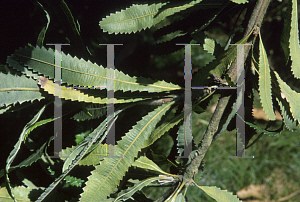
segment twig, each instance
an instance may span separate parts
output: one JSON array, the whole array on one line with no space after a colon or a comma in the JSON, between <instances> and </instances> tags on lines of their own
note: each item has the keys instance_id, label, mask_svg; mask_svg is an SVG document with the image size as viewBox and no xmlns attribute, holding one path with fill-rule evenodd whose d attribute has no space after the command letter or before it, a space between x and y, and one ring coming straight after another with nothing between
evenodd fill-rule
<instances>
[{"instance_id":1,"label":"twig","mask_svg":"<svg viewBox=\"0 0 300 202\"><path fill-rule=\"evenodd\" d=\"M184 173L183 178L184 183L188 186L193 183L193 176L198 173L198 169L206 153L212 142L214 135L217 131L219 123L226 107L231 96L232 95L223 95L219 100L215 111L211 119L207 129L203 137L201 145L197 151L197 156L194 157ZM247 28L243 36L247 36L253 28L255 26L260 27L264 16L271 0L258 0L256 5L249 20ZM228 73L232 80L236 81L237 71L236 59L232 64L230 68ZM245 46L245 55L244 59L245 61L250 51L250 46ZM254 36L251 42L254 43L256 36Z\"/></svg>"}]
</instances>

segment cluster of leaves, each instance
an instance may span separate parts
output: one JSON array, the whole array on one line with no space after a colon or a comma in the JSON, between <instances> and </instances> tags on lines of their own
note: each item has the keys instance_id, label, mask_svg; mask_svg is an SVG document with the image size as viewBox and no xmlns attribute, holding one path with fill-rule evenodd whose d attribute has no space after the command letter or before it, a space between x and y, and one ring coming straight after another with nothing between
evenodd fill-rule
<instances>
[{"instance_id":1,"label":"cluster of leaves","mask_svg":"<svg viewBox=\"0 0 300 202\"><path fill-rule=\"evenodd\" d=\"M13 149L7 159L5 168L0 172L0 177L5 177L6 187L1 187L0 200L6 200L9 195L15 202L19 199L26 200L74 201L78 200L87 201L151 201L143 192L143 187L170 185L170 190L162 195L157 201L185 201L187 188L191 184L182 177L193 159L197 158L202 142L194 142L195 134L186 132L191 130L191 113L187 117L184 125L184 89L182 85L160 80L130 76L118 70L114 70L114 103L118 107L113 115L106 115L105 105L108 101L105 87L109 79L109 70L100 65L62 53L61 74L62 86L53 82L56 68L53 57L55 50L44 48L44 40L50 21L50 15L40 2L35 1L35 5L45 12L48 22L39 35L36 46L29 45L18 49L12 55L7 57L8 66L1 65L0 80L0 114L16 111L15 104L25 104L36 100L41 101L45 99L46 103L26 125ZM246 8L252 8L255 2L242 0L222 1L224 0L212 1L197 0L172 3L161 3L133 5L126 9L108 16L100 21L101 30L110 34L132 34L150 28L153 33L153 54L160 55L183 53L184 48L173 44L184 42L194 44L201 44L202 54L209 58L200 70L193 75L193 86L217 84L210 77L220 78L217 82L233 84L232 80L226 75L229 67L237 57L237 46L227 46L231 40L221 46L218 40L208 36L206 31L215 26L228 8L239 9L241 15ZM254 27L246 37L241 37L243 33L235 30L230 38L237 43L246 43L254 36L259 35L258 48L253 48L252 57L247 57L251 64L245 67L246 78L251 78L251 82L246 82L246 102L253 103L254 91L258 91L263 109L270 120L275 120L274 108L281 112L284 124L289 130L300 131L299 122L300 118L299 105L300 93L294 90L281 79L278 73L269 67L267 56L258 27ZM97 120L97 126L84 134L76 136L76 143L62 150L59 154L60 160L51 161L49 144L54 140L53 136L39 145L33 140L38 127L47 127L49 123L62 118L64 126L65 120L73 119L82 124L90 120ZM300 67L298 58L300 54L298 33L297 0L292 0L288 5L286 22L281 41L285 56L295 78L300 79ZM25 177L22 186L15 186L10 183L10 174L25 167L32 167L37 161L47 174L52 176L53 182L47 187L37 186ZM104 144L106 134L117 121L128 119L128 114L138 108L145 110L131 126L124 135L116 134L118 141L114 147ZM74 102L77 107L60 117L41 118L47 107L52 104L54 96ZM230 100L214 135L216 140L233 122L237 110L241 105L241 99L236 100L234 96ZM224 96L223 92L216 90L198 90L192 93L193 111L197 113L203 113L209 104L213 94L220 94ZM215 187L201 186L191 182L217 201L240 201L237 197L228 192ZM171 133L173 144L166 155L159 155L152 151L153 146L162 136ZM246 146L254 135L254 129L264 134L274 135L283 131L283 126L274 132L261 128L254 123L250 112L246 117L247 128L252 134L246 137ZM72 41L78 44L82 44L78 27L67 5L62 0L60 4L74 34ZM34 152L18 165L11 167L23 144ZM70 175L77 167L90 168L94 169L87 180ZM192 150L188 158L174 158L185 154L184 149L191 141ZM79 187L84 188L80 196L69 194L66 189L74 190ZM197 67L198 61L194 51L193 65ZM85 51L84 45L77 46ZM240 28L247 28L241 23ZM202 163L199 172L204 168ZM250 14L253 10L247 9ZM231 95L236 95L235 90Z\"/></svg>"}]
</instances>

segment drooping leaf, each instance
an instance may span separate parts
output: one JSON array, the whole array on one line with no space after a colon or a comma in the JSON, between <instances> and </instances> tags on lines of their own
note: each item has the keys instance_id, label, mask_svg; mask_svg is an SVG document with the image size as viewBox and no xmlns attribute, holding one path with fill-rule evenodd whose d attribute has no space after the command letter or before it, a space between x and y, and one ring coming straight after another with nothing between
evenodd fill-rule
<instances>
[{"instance_id":1,"label":"drooping leaf","mask_svg":"<svg viewBox=\"0 0 300 202\"><path fill-rule=\"evenodd\" d=\"M1 106L19 103L21 104L24 102L29 101L40 100L44 98L41 94L41 93L36 81L25 76L20 76L8 74L4 74L0 72L0 106Z\"/></svg>"},{"instance_id":2,"label":"drooping leaf","mask_svg":"<svg viewBox=\"0 0 300 202\"><path fill-rule=\"evenodd\" d=\"M125 10L120 11L122 12L117 12L108 16L100 21L100 26L105 32L118 34L119 33L128 33L140 31L144 29L149 28L153 26L163 20L167 17L172 15L176 13L194 6L196 4L201 2L203 0L196 0L184 5L168 8L159 12L159 10L167 3L161 3L149 5L148 4L138 5L133 5Z\"/></svg>"},{"instance_id":3,"label":"drooping leaf","mask_svg":"<svg viewBox=\"0 0 300 202\"><path fill-rule=\"evenodd\" d=\"M145 139L147 139L149 135L156 125L161 118L171 106L175 102L170 102L168 103L156 108L156 109L145 116L124 136L123 136L121 141L119 141L117 146L115 146L115 156L118 158L106 158L101 163L92 173L84 189L84 193L80 196L82 201L102 201L108 197L115 189L126 172L133 162L135 157L137 157L138 153L141 149L141 147L144 143Z\"/></svg>"},{"instance_id":4,"label":"drooping leaf","mask_svg":"<svg viewBox=\"0 0 300 202\"><path fill-rule=\"evenodd\" d=\"M42 29L40 32L39 36L38 37L36 45L41 47L42 45L43 47L43 44L45 37L47 31L50 23L50 16L47 11L40 2L36 1L32 1L36 7L40 8L45 14L47 19L47 23Z\"/></svg>"},{"instance_id":5,"label":"drooping leaf","mask_svg":"<svg viewBox=\"0 0 300 202\"><path fill-rule=\"evenodd\" d=\"M107 69L103 67L85 60L70 56L62 53L62 63L61 72L62 76L61 78L63 83L67 83L68 86L72 85L77 86L89 86L98 87L105 90L108 78L107 77ZM24 64L34 71L44 75L44 77L54 78L55 67L54 62L54 53L52 49L41 48L37 47L25 47L15 51L14 57L22 63ZM124 91L139 91L158 92L175 90L182 89L177 85L172 84L164 81L156 81L140 77L131 77L117 70L114 70L115 77L114 78L114 90L116 91L120 90Z\"/></svg>"},{"instance_id":6,"label":"drooping leaf","mask_svg":"<svg viewBox=\"0 0 300 202\"><path fill-rule=\"evenodd\" d=\"M105 137L103 134L105 133L107 123L105 119L93 132L89 134L81 144L76 147L81 152L75 152L71 151L71 153L69 156L68 160L64 166L64 172L46 189L39 197L37 201L43 201L54 189L58 184L60 181L64 179L67 175L78 163L91 148L96 141L101 138L102 139L98 141L101 142L103 141ZM109 131L111 127L109 125L107 131ZM123 110L120 110L115 113L118 113L122 111Z\"/></svg>"},{"instance_id":7,"label":"drooping leaf","mask_svg":"<svg viewBox=\"0 0 300 202\"><path fill-rule=\"evenodd\" d=\"M298 21L298 17L297 0L292 0L292 14L291 21L290 40L289 39L290 47L290 54L292 62L291 68L293 73L296 78L300 79L300 61L299 59L300 55L299 38Z\"/></svg>"},{"instance_id":8,"label":"drooping leaf","mask_svg":"<svg viewBox=\"0 0 300 202\"><path fill-rule=\"evenodd\" d=\"M276 98L278 103L279 103L280 108L282 113L280 114L282 114L285 125L290 131L299 131L300 133L300 127L299 123L297 126L297 122L292 119L294 118L290 116L290 113L288 104L285 100L281 100L278 98Z\"/></svg>"},{"instance_id":9,"label":"drooping leaf","mask_svg":"<svg viewBox=\"0 0 300 202\"><path fill-rule=\"evenodd\" d=\"M6 185L8 192L13 199L16 199L11 191L10 182L8 175L10 167L15 158L19 151L22 143L27 133L30 129L38 120L44 111L47 105L44 105L34 117L32 120L27 123L22 132L20 135L18 142L15 144L14 148L10 153L8 157L6 163L5 172L6 176L5 174Z\"/></svg>"},{"instance_id":10,"label":"drooping leaf","mask_svg":"<svg viewBox=\"0 0 300 202\"><path fill-rule=\"evenodd\" d=\"M262 42L261 35L259 34L260 41L259 42L260 55L259 58L259 93L261 102L265 113L267 117L271 120L275 120L275 114L273 110L272 96L271 93L271 80L270 69L268 61L267 55Z\"/></svg>"},{"instance_id":11,"label":"drooping leaf","mask_svg":"<svg viewBox=\"0 0 300 202\"><path fill-rule=\"evenodd\" d=\"M132 164L132 166L134 166L145 169L156 171L166 175L177 177L178 177L177 175L173 175L169 173L164 172L162 169L151 160L144 156L141 156L139 159L135 160Z\"/></svg>"},{"instance_id":12,"label":"drooping leaf","mask_svg":"<svg viewBox=\"0 0 300 202\"><path fill-rule=\"evenodd\" d=\"M227 201L234 202L242 202L236 197L238 196L231 194L233 193L228 192L225 190L221 190L221 189L214 186L198 186L197 184L197 187L201 189L207 194L218 202L229 202Z\"/></svg>"},{"instance_id":13,"label":"drooping leaf","mask_svg":"<svg viewBox=\"0 0 300 202\"><path fill-rule=\"evenodd\" d=\"M290 105L290 110L293 116L293 118L299 122L300 120L300 102L299 104L300 97L300 93L298 93L294 91L283 81L281 79L277 72L274 71L275 74L281 90L286 96L286 98L288 101Z\"/></svg>"},{"instance_id":14,"label":"drooping leaf","mask_svg":"<svg viewBox=\"0 0 300 202\"><path fill-rule=\"evenodd\" d=\"M15 166L10 167L9 172L11 172L17 168L26 167L30 166L31 165L38 160L43 156L43 152L45 147L47 143L46 141L44 144L31 155L23 161L17 165ZM4 169L3 169L1 170L0 171L0 178L4 176Z\"/></svg>"},{"instance_id":15,"label":"drooping leaf","mask_svg":"<svg viewBox=\"0 0 300 202\"><path fill-rule=\"evenodd\" d=\"M178 143L177 144L178 152L180 156L186 155L190 155L185 153L189 150L186 149L187 147L192 147L192 144L191 144L193 140L192 130L191 121L192 117L192 113L191 113L189 114L188 114L186 119L186 123L184 123L180 126L178 131L177 134L178 134L177 139ZM191 149L193 148L189 148Z\"/></svg>"},{"instance_id":16,"label":"drooping leaf","mask_svg":"<svg viewBox=\"0 0 300 202\"><path fill-rule=\"evenodd\" d=\"M167 115L167 116L164 120L162 124L155 129L145 141L144 145L141 147L144 148L149 146L152 144L163 135L172 128L176 125L180 123L180 122L183 118L183 114L182 113L176 116L175 117L175 113L172 112Z\"/></svg>"},{"instance_id":17,"label":"drooping leaf","mask_svg":"<svg viewBox=\"0 0 300 202\"><path fill-rule=\"evenodd\" d=\"M151 184L155 181L157 180L161 180L166 179L163 177L153 177L144 180L140 182L135 184L133 187L129 187L128 189L124 190L123 189L115 200L114 200L115 202L120 201L125 201L127 200L134 194L138 191Z\"/></svg>"}]
</instances>

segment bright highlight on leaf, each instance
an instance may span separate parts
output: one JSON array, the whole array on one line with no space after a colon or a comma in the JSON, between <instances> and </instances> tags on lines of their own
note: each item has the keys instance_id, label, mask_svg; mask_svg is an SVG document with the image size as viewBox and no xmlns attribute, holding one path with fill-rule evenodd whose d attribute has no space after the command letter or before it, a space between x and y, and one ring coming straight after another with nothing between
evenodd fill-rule
<instances>
[{"instance_id":1,"label":"bright highlight on leaf","mask_svg":"<svg viewBox=\"0 0 300 202\"><path fill-rule=\"evenodd\" d=\"M260 38L259 45L260 54L259 59L259 93L261 101L264 111L269 119L271 120L275 120L275 114L273 110L273 106L271 92L271 81L270 70L267 55L263 45L262 40L260 34L259 35L259 40Z\"/></svg>"},{"instance_id":2,"label":"bright highlight on leaf","mask_svg":"<svg viewBox=\"0 0 300 202\"><path fill-rule=\"evenodd\" d=\"M296 78L300 79L300 59L299 61L300 55L299 39L298 20L298 15L297 4L297 0L292 0L292 14L291 21L290 40L289 39L290 47L290 54L292 62L291 68L293 73Z\"/></svg>"},{"instance_id":3,"label":"bright highlight on leaf","mask_svg":"<svg viewBox=\"0 0 300 202\"><path fill-rule=\"evenodd\" d=\"M293 116L295 120L296 120L300 121L300 101L299 103L300 97L300 93L298 93L294 91L283 81L281 79L277 72L274 72L277 78L281 91L285 94L288 101L290 105L290 109Z\"/></svg>"}]
</instances>

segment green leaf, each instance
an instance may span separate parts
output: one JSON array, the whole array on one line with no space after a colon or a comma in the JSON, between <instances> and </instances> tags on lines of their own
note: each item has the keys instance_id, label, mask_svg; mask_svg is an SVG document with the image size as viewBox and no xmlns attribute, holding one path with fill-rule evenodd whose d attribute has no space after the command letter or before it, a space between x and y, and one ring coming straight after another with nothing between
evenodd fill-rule
<instances>
[{"instance_id":1,"label":"green leaf","mask_svg":"<svg viewBox=\"0 0 300 202\"><path fill-rule=\"evenodd\" d=\"M290 108L293 118L299 122L300 120L300 101L299 103L300 97L300 93L298 93L294 91L283 81L281 79L277 72L274 71L275 74L281 90L286 96L286 98L290 105Z\"/></svg>"},{"instance_id":2,"label":"green leaf","mask_svg":"<svg viewBox=\"0 0 300 202\"><path fill-rule=\"evenodd\" d=\"M17 165L15 166L10 167L9 172L10 172L16 169L16 168L27 167L31 165L38 160L43 156L43 152L45 147L47 143L46 141L42 146L26 159ZM0 172L0 178L4 176L4 170L3 168Z\"/></svg>"},{"instance_id":3,"label":"green leaf","mask_svg":"<svg viewBox=\"0 0 300 202\"><path fill-rule=\"evenodd\" d=\"M33 127L40 117L44 111L47 105L44 105L34 117L31 121L27 123L22 132L20 135L18 142L15 144L14 148L10 153L8 157L6 162L5 173L6 173L5 177L6 185L8 192L13 199L15 198L12 192L11 191L10 183L8 175L10 167L10 166L18 153L18 152L20 149L22 143L26 135L30 129L32 127Z\"/></svg>"},{"instance_id":4,"label":"green leaf","mask_svg":"<svg viewBox=\"0 0 300 202\"><path fill-rule=\"evenodd\" d=\"M160 9L168 3L163 3L148 5L149 4L137 5L133 5L125 10L120 11L122 12L117 12L108 16L100 21L99 25L105 32L118 34L119 33L128 33L140 31L144 29L149 28L153 26L163 20L167 17L181 11L192 7L196 4L201 2L203 0L196 0L184 5L168 8L160 12Z\"/></svg>"},{"instance_id":5,"label":"green leaf","mask_svg":"<svg viewBox=\"0 0 300 202\"><path fill-rule=\"evenodd\" d=\"M163 123L154 130L150 135L148 139L147 138L142 148L144 148L149 146L152 144L163 135L168 131L174 127L176 125L180 123L180 122L183 118L183 113L178 114L180 115L175 116L175 113L172 112L171 111L163 121Z\"/></svg>"},{"instance_id":6,"label":"green leaf","mask_svg":"<svg viewBox=\"0 0 300 202\"><path fill-rule=\"evenodd\" d=\"M156 108L156 109L145 116L124 136L123 136L121 141L119 141L117 146L115 146L115 151L114 155L119 158L106 158L101 163L92 173L84 189L84 193L80 196L82 201L102 201L108 197L115 189L133 162L135 157L137 157L138 153L141 149L141 147L150 134L162 117L171 106L175 102L173 101Z\"/></svg>"},{"instance_id":7,"label":"green leaf","mask_svg":"<svg viewBox=\"0 0 300 202\"><path fill-rule=\"evenodd\" d=\"M43 44L47 30L49 26L50 22L50 16L47 11L43 6L41 3L36 0L37 1L32 1L36 7L40 8L45 14L47 19L47 23L42 29L38 37L37 42L37 46L43 46Z\"/></svg>"},{"instance_id":8,"label":"green leaf","mask_svg":"<svg viewBox=\"0 0 300 202\"><path fill-rule=\"evenodd\" d=\"M178 142L177 145L179 156L187 155L188 154L183 154L183 152L187 152L188 151L184 149L187 147L192 147L192 144L191 144L193 140L192 131L191 121L192 117L192 113L191 113L187 115L186 123L184 123L180 126L178 131L177 134L178 134L177 139Z\"/></svg>"},{"instance_id":9,"label":"green leaf","mask_svg":"<svg viewBox=\"0 0 300 202\"><path fill-rule=\"evenodd\" d=\"M66 169L47 189L40 195L37 201L41 201L45 199L49 194L50 192L54 190L54 189L62 179L64 179L67 175L78 163L84 156L92 146L96 140L97 141L100 137L101 138L100 142L104 141L105 136L103 134L105 133L107 123L105 119L91 134L90 133L80 145L75 148L80 148L80 153L76 153L76 156L73 152L69 159L65 166L64 164L64 169ZM107 130L111 130L109 126ZM118 112L117 110L116 115Z\"/></svg>"},{"instance_id":10,"label":"green leaf","mask_svg":"<svg viewBox=\"0 0 300 202\"><path fill-rule=\"evenodd\" d=\"M38 86L36 81L32 79L28 78L24 76L20 76L8 74L4 74L0 72L0 106L1 106L19 103L22 104L23 102L44 99L41 94Z\"/></svg>"},{"instance_id":11,"label":"green leaf","mask_svg":"<svg viewBox=\"0 0 300 202\"><path fill-rule=\"evenodd\" d=\"M248 3L248 0L230 0L233 2L239 4L243 4Z\"/></svg>"},{"instance_id":12,"label":"green leaf","mask_svg":"<svg viewBox=\"0 0 300 202\"><path fill-rule=\"evenodd\" d=\"M278 103L279 103L280 108L282 113L280 114L282 114L285 125L290 131L299 131L300 133L300 127L299 123L297 126L297 122L293 120L293 119L290 115L290 110L289 112L290 107L288 105L287 101L282 99L281 101L280 98L276 98Z\"/></svg>"},{"instance_id":13,"label":"green leaf","mask_svg":"<svg viewBox=\"0 0 300 202\"><path fill-rule=\"evenodd\" d=\"M28 196L29 196L29 193L33 190L28 188L27 188L23 186L17 186L19 187L14 187L13 190L15 194L15 197L17 201L28 202L32 201L31 200ZM3 202L11 202L15 200L11 199L9 194L5 187L1 187L0 190L0 201Z\"/></svg>"},{"instance_id":14,"label":"green leaf","mask_svg":"<svg viewBox=\"0 0 300 202\"><path fill-rule=\"evenodd\" d=\"M221 190L221 189L214 186L198 186L197 184L198 188L202 189L206 194L207 194L218 202L242 202L236 197L238 196L231 194L233 193L228 192L225 190Z\"/></svg>"},{"instance_id":15,"label":"green leaf","mask_svg":"<svg viewBox=\"0 0 300 202\"><path fill-rule=\"evenodd\" d=\"M144 156L141 156L139 159L135 160L132 164L132 166L134 166L145 169L150 170L156 171L166 175L177 177L178 177L177 175L173 175L169 173L164 172L162 169L151 160Z\"/></svg>"},{"instance_id":16,"label":"green leaf","mask_svg":"<svg viewBox=\"0 0 300 202\"><path fill-rule=\"evenodd\" d=\"M262 42L261 35L259 34L260 41L259 42L260 55L259 58L259 93L262 106L267 117L271 120L276 120L274 110L273 112L273 107L271 91L271 78L269 65L267 55Z\"/></svg>"},{"instance_id":17,"label":"green leaf","mask_svg":"<svg viewBox=\"0 0 300 202\"><path fill-rule=\"evenodd\" d=\"M286 64L288 62L290 53L289 43L291 30L291 24L292 6L292 1L288 1L286 5L287 8L282 17L284 21L282 33L280 41L280 43L282 47L283 53L284 51L285 60Z\"/></svg>"},{"instance_id":18,"label":"green leaf","mask_svg":"<svg viewBox=\"0 0 300 202\"><path fill-rule=\"evenodd\" d=\"M206 38L205 37L203 46L204 50L205 50L209 53L213 55L215 47L215 42L214 40L209 38Z\"/></svg>"},{"instance_id":19,"label":"green leaf","mask_svg":"<svg viewBox=\"0 0 300 202\"><path fill-rule=\"evenodd\" d=\"M293 73L296 78L300 79L300 59L299 61L300 54L299 39L298 20L297 1L298 0L292 0L292 14L291 21L290 40L289 39L290 47L290 54L292 62L292 64L291 68Z\"/></svg>"},{"instance_id":20,"label":"green leaf","mask_svg":"<svg viewBox=\"0 0 300 202\"><path fill-rule=\"evenodd\" d=\"M103 67L85 60L70 56L62 53L62 65L61 69L62 75L62 82L68 85L81 86L89 86L98 87L105 90L108 78L107 77L107 69ZM22 63L24 64L34 71L44 75L44 77L54 78L55 65L54 64L54 53L52 49L41 48L37 47L26 47L15 51L14 57ZM115 77L114 80L114 90L116 91L120 90L125 92L126 91L139 91L158 92L176 90L183 89L177 85L172 84L164 81L156 81L140 77L131 77L117 70L114 70Z\"/></svg>"},{"instance_id":21,"label":"green leaf","mask_svg":"<svg viewBox=\"0 0 300 202\"><path fill-rule=\"evenodd\" d=\"M140 182L135 184L134 186L129 188L125 190L122 190L118 196L114 201L125 201L129 199L133 194L142 189L146 186L150 185L153 182L157 180L162 180L165 178L161 177L153 177L144 180Z\"/></svg>"}]
</instances>

